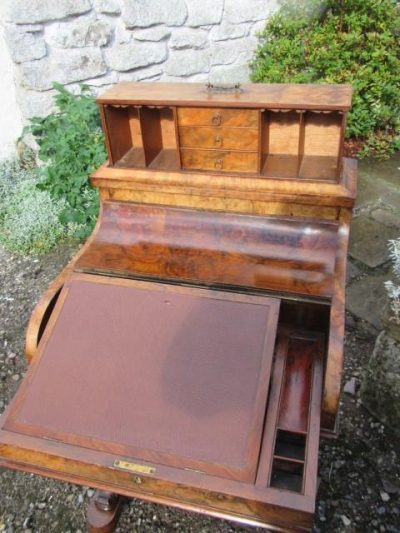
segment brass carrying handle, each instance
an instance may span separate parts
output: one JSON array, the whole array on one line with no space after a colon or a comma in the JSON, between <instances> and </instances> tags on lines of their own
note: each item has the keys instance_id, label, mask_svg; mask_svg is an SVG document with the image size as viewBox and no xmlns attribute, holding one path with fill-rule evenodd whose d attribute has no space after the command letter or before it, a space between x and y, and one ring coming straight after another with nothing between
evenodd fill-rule
<instances>
[{"instance_id":1,"label":"brass carrying handle","mask_svg":"<svg viewBox=\"0 0 400 533\"><path fill-rule=\"evenodd\" d=\"M214 141L216 146L221 147L223 143L223 141L222 137L218 135L218 136L215 137Z\"/></svg>"},{"instance_id":2,"label":"brass carrying handle","mask_svg":"<svg viewBox=\"0 0 400 533\"><path fill-rule=\"evenodd\" d=\"M218 112L213 115L212 120L213 125L219 126L222 122L222 115Z\"/></svg>"},{"instance_id":3,"label":"brass carrying handle","mask_svg":"<svg viewBox=\"0 0 400 533\"><path fill-rule=\"evenodd\" d=\"M223 159L219 158L220 159L216 159L214 163L215 169L219 170L223 168Z\"/></svg>"},{"instance_id":4,"label":"brass carrying handle","mask_svg":"<svg viewBox=\"0 0 400 533\"><path fill-rule=\"evenodd\" d=\"M216 84L208 83L207 82L206 87L207 92L212 93L241 93L243 90L240 83L236 83Z\"/></svg>"}]
</instances>

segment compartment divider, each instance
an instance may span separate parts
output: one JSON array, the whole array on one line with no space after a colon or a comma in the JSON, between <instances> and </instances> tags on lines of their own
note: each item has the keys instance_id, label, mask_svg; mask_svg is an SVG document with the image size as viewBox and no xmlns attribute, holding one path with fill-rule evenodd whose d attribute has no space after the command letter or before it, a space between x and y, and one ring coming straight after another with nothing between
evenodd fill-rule
<instances>
[{"instance_id":1,"label":"compartment divider","mask_svg":"<svg viewBox=\"0 0 400 533\"><path fill-rule=\"evenodd\" d=\"M258 172L261 174L264 166L264 155L263 146L266 145L268 146L268 128L265 127L264 122L264 115L267 121L268 120L265 109L260 109L258 119L258 149L259 153L258 168Z\"/></svg>"},{"instance_id":2,"label":"compartment divider","mask_svg":"<svg viewBox=\"0 0 400 533\"><path fill-rule=\"evenodd\" d=\"M177 109L174 105L171 109L172 109L174 126L174 135L176 151L176 159L177 169L181 170L182 168L182 164L180 148L181 148L180 143L179 136L178 115Z\"/></svg>"},{"instance_id":3,"label":"compartment divider","mask_svg":"<svg viewBox=\"0 0 400 533\"><path fill-rule=\"evenodd\" d=\"M318 457L319 429L323 369L322 364L323 334L292 330L291 328L281 327L278 334L267 415L265 423L265 434L261 451L256 485L273 487L299 493L310 494L316 490L316 484Z\"/></svg>"},{"instance_id":4,"label":"compartment divider","mask_svg":"<svg viewBox=\"0 0 400 533\"><path fill-rule=\"evenodd\" d=\"M305 128L305 111L300 110L302 111L299 111L299 135L298 156L298 160L296 176L298 179L300 172L301 166L303 161L304 153Z\"/></svg>"},{"instance_id":5,"label":"compartment divider","mask_svg":"<svg viewBox=\"0 0 400 533\"><path fill-rule=\"evenodd\" d=\"M273 458L277 460L285 461L290 463L294 463L304 465L304 460L297 459L290 457L286 457L288 456L274 454Z\"/></svg>"}]
</instances>

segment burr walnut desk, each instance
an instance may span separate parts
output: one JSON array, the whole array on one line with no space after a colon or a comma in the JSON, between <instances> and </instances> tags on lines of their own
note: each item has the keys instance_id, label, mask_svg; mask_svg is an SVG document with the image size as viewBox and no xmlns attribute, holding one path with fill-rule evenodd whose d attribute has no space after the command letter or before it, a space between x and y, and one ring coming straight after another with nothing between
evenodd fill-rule
<instances>
[{"instance_id":1,"label":"burr walnut desk","mask_svg":"<svg viewBox=\"0 0 400 533\"><path fill-rule=\"evenodd\" d=\"M101 193L101 211L96 229L84 247L48 289L34 311L27 331L26 352L31 366L0 423L0 465L99 488L87 510L90 531L112 531L117 518L121 497L133 497L281 531L311 530L317 487L318 448L320 435L335 436L343 356L345 267L350 217L355 197L356 163L342 156L345 119L352 98L349 86L251 85L240 87L206 87L199 84L120 83L98 99L108 151L108 161L90 177Z\"/></svg>"}]
</instances>

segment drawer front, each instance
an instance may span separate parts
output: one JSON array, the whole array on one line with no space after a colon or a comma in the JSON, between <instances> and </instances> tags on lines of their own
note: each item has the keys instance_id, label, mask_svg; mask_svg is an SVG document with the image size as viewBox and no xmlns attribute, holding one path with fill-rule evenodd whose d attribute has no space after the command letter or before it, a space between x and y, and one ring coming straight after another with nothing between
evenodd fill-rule
<instances>
[{"instance_id":1,"label":"drawer front","mask_svg":"<svg viewBox=\"0 0 400 533\"><path fill-rule=\"evenodd\" d=\"M258 129L252 128L248 128L244 129L240 128L199 127L186 127L184 126L179 128L180 147L186 148L205 148L235 150L241 150L258 151Z\"/></svg>"},{"instance_id":2,"label":"drawer front","mask_svg":"<svg viewBox=\"0 0 400 533\"><path fill-rule=\"evenodd\" d=\"M182 167L185 169L208 170L223 172L228 171L247 173L257 173L258 169L258 152L235 152L212 150L182 149L181 154Z\"/></svg>"},{"instance_id":3,"label":"drawer front","mask_svg":"<svg viewBox=\"0 0 400 533\"><path fill-rule=\"evenodd\" d=\"M187 125L210 126L248 127L258 128L258 119L259 113L257 110L216 108L178 108L177 112L178 118L178 124L181 126Z\"/></svg>"}]
</instances>

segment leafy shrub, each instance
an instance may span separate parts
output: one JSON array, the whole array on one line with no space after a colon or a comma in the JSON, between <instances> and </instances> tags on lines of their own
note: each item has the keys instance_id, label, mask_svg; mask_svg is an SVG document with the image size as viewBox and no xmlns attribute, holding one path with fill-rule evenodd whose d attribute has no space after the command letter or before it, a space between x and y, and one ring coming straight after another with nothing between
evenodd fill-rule
<instances>
[{"instance_id":1,"label":"leafy shrub","mask_svg":"<svg viewBox=\"0 0 400 533\"><path fill-rule=\"evenodd\" d=\"M7 205L9 198L12 197L16 189L19 185L21 183L32 179L34 171L33 155L29 152L28 156L20 161L16 159L0 162L0 222L3 220L6 213Z\"/></svg>"},{"instance_id":2,"label":"leafy shrub","mask_svg":"<svg viewBox=\"0 0 400 533\"><path fill-rule=\"evenodd\" d=\"M1 162L0 167L0 243L10 249L24 254L35 253L43 253L49 251L59 240L70 238L78 229L72 224L63 225L60 220L60 215L65 208L65 200L54 200L47 191L38 190L38 177L31 158L28 162L25 158L22 162L17 160Z\"/></svg>"},{"instance_id":3,"label":"leafy shrub","mask_svg":"<svg viewBox=\"0 0 400 533\"><path fill-rule=\"evenodd\" d=\"M260 35L260 43L251 66L253 82L305 83L351 83L353 87L353 105L348 117L347 136L353 138L362 138L365 142L361 155L387 156L400 148L400 10L397 0L285 0L278 12L269 19L264 30Z\"/></svg>"},{"instance_id":4,"label":"leafy shrub","mask_svg":"<svg viewBox=\"0 0 400 533\"><path fill-rule=\"evenodd\" d=\"M68 92L61 84L55 83L53 85L56 90L55 100L58 110L44 118L40 117L33 118L27 131L32 133L39 147L38 157L44 164L39 168L40 178L39 188L49 192L52 198L64 201L64 206L60 215L60 222L64 224L71 223L76 225L76 237L83 238L89 234L93 227L97 217L99 204L97 191L91 187L88 178L91 172L105 161L106 155L103 133L101 127L99 112L94 98L88 86L82 85L79 95Z\"/></svg>"}]
</instances>

